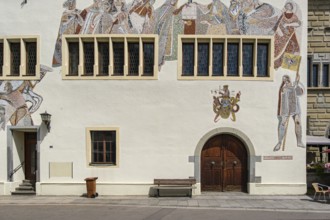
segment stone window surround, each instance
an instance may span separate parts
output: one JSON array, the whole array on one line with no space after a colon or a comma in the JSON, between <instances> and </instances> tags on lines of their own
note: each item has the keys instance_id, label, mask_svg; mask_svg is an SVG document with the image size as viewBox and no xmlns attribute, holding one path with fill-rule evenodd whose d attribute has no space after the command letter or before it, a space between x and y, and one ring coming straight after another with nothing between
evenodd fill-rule
<instances>
[{"instance_id":1,"label":"stone window surround","mask_svg":"<svg viewBox=\"0 0 330 220\"><path fill-rule=\"evenodd\" d=\"M144 34L137 35L131 34L122 35L100 34L95 34L81 35L62 35L62 79L67 80L111 80L158 80L158 35ZM138 76L129 76L128 55L128 42L139 42L140 46L140 59L139 72ZM122 76L114 75L113 54L112 42L124 42L125 51L124 58L125 62L124 69L124 75ZM98 70L98 42L105 42L109 43L110 60L109 67L109 75L99 75ZM154 42L154 72L153 76L143 75L143 42ZM88 75L84 75L84 66L83 62L84 58L83 53L83 42L95 42L94 74L90 76ZM79 42L79 57L78 74L77 76L69 75L69 53L68 42Z\"/></svg>"},{"instance_id":2,"label":"stone window surround","mask_svg":"<svg viewBox=\"0 0 330 220\"><path fill-rule=\"evenodd\" d=\"M3 66L0 66L1 69L2 67L2 75L0 75L0 80L40 80L40 37L36 35L19 35L15 36L9 36L1 37L0 35L0 42L3 43ZM26 48L26 42L35 42L36 44L36 52L37 56L36 59L35 74L27 75L26 64L27 55ZM10 68L11 64L11 57L10 44L11 42L18 43L20 43L20 58L19 75L17 76L12 75Z\"/></svg>"},{"instance_id":3,"label":"stone window surround","mask_svg":"<svg viewBox=\"0 0 330 220\"><path fill-rule=\"evenodd\" d=\"M235 35L221 36L221 37L213 35L178 35L178 64L177 71L178 73L177 78L180 80L231 80L236 81L240 80L259 81L272 81L274 72L274 36L249 36ZM186 42L195 42L195 61L198 60L198 49L197 45L199 42L203 43L207 42L211 45L215 42L224 42L224 71L224 76L212 76L212 55L209 56L209 76L198 76L197 73L198 68L195 62L194 71L194 76L184 76L182 73L182 44ZM257 44L258 42L263 43L268 43L270 46L268 51L269 55L268 64L269 62L268 70L269 76L265 77L258 77L257 74L256 58L257 54L255 51L254 55L254 68L252 77L243 76L243 66L241 57L239 63L239 71L238 76L227 76L227 69L226 65L227 61L227 51L226 43L235 42L239 43L239 55L242 54L242 46L244 42L250 43L254 43L255 50L256 52ZM212 49L209 50L212 51Z\"/></svg>"},{"instance_id":4,"label":"stone window surround","mask_svg":"<svg viewBox=\"0 0 330 220\"><path fill-rule=\"evenodd\" d=\"M119 149L120 143L119 127L104 127L96 126L94 127L86 127L86 155L87 167L92 168L90 167L101 168L118 168L119 166L119 153L120 147ZM92 156L91 151L92 153L91 138L91 131L116 131L116 163L115 165L111 164L93 164L92 161Z\"/></svg>"}]
</instances>

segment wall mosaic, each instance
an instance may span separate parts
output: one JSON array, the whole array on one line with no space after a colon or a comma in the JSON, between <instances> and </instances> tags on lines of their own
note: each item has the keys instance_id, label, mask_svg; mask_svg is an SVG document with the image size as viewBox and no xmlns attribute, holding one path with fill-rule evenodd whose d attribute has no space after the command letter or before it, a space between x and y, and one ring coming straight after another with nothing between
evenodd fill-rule
<instances>
[{"instance_id":1,"label":"wall mosaic","mask_svg":"<svg viewBox=\"0 0 330 220\"><path fill-rule=\"evenodd\" d=\"M289 0L285 2L282 10L276 8L270 4L261 2L258 0L231 0L228 7L220 0L213 0L209 5L204 5L190 1L178 7L178 0L165 0L163 4L155 10L153 6L156 0L134 0L127 4L125 0L94 0L92 4L84 9L76 9L76 0L66 0L63 5L65 9L62 15L56 43L53 61L53 66L57 66L61 65L61 36L64 34L159 34L159 66L163 65L165 60L177 60L177 39L179 34L192 35L190 34L203 35L274 35L275 39L275 68L281 67L283 53L299 54L300 50L299 43L300 39L297 38L296 30L301 27L301 13L297 4L293 1Z\"/></svg>"},{"instance_id":2,"label":"wall mosaic","mask_svg":"<svg viewBox=\"0 0 330 220\"><path fill-rule=\"evenodd\" d=\"M37 81L26 80L8 81L0 81L0 131L5 129L6 124L9 122L14 126L29 126L33 125L33 121L31 115L38 110L43 100L42 96L41 96L33 91L36 86L42 79L46 73L52 71L52 69L44 65L40 65L40 74L41 78Z\"/></svg>"},{"instance_id":3,"label":"wall mosaic","mask_svg":"<svg viewBox=\"0 0 330 220\"><path fill-rule=\"evenodd\" d=\"M293 83L289 74L282 77L282 82L279 90L278 97L278 107L277 111L278 123L278 141L276 145L273 150L278 152L282 147L282 151L286 150L285 149L285 145L287 133L289 122L290 116L293 119L295 127L295 131L297 143L297 147L304 148L306 147L302 141L301 109L299 99L304 93L304 86L300 83L300 79L299 68L301 57L288 54L284 54L282 68L285 69L292 70L289 72L296 71L295 81Z\"/></svg>"}]
</instances>

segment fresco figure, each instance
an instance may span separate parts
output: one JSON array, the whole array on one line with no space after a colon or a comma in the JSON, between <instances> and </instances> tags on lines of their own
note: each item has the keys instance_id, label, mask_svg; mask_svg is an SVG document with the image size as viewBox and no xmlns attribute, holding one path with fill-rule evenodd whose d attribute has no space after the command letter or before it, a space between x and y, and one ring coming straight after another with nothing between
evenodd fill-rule
<instances>
[{"instance_id":1,"label":"fresco figure","mask_svg":"<svg viewBox=\"0 0 330 220\"><path fill-rule=\"evenodd\" d=\"M84 22L78 33L83 34L92 34L94 30L94 23L93 23L95 18L100 12L100 8L102 0L93 0L93 4L83 10L82 11L80 14L84 21Z\"/></svg>"},{"instance_id":2,"label":"fresco figure","mask_svg":"<svg viewBox=\"0 0 330 220\"><path fill-rule=\"evenodd\" d=\"M155 11L155 28L154 33L159 35L159 57L158 64L160 67L163 63L164 65L165 55L166 55L169 54L168 49L166 54L166 49L172 48L173 34L173 13L177 8L177 6L178 0L166 0L164 4L159 8Z\"/></svg>"},{"instance_id":3,"label":"fresco figure","mask_svg":"<svg viewBox=\"0 0 330 220\"><path fill-rule=\"evenodd\" d=\"M61 65L62 55L61 53L62 41L61 39L63 34L76 34L79 28L83 25L84 21L80 14L81 12L80 10L76 9L76 0L68 0L63 3L63 8L64 6L65 10L62 15L61 19L60 26L58 33L58 36L56 41L54 54L53 59L53 66L57 66Z\"/></svg>"},{"instance_id":4,"label":"fresco figure","mask_svg":"<svg viewBox=\"0 0 330 220\"><path fill-rule=\"evenodd\" d=\"M103 1L99 3L99 13L94 17L93 22L93 34L99 34L108 33L110 32L113 25L113 18L110 12L112 8L112 5L107 1Z\"/></svg>"},{"instance_id":5,"label":"fresco figure","mask_svg":"<svg viewBox=\"0 0 330 220\"><path fill-rule=\"evenodd\" d=\"M239 29L240 34L253 35L269 35L271 30L273 29L277 22L280 14L279 10L278 10L271 5L267 3L262 3L257 0L247 0L242 3L242 7L239 13L237 20L237 25Z\"/></svg>"},{"instance_id":6,"label":"fresco figure","mask_svg":"<svg viewBox=\"0 0 330 220\"><path fill-rule=\"evenodd\" d=\"M129 27L128 18L128 13L125 0L115 0L114 3L113 13L112 16L114 17L113 26L105 33L118 34L128 34L131 32Z\"/></svg>"},{"instance_id":7,"label":"fresco figure","mask_svg":"<svg viewBox=\"0 0 330 220\"><path fill-rule=\"evenodd\" d=\"M22 94L22 92L24 88L24 86L19 87L15 90L13 90L13 86L10 80L5 83L4 89L5 91L4 93L0 93L0 99L7 101L11 106L15 108L15 112L10 116L10 121L12 125L17 125L20 120L26 117L29 122L28 124L23 123L25 124L23 125L33 125L32 119L29 112L24 98Z\"/></svg>"},{"instance_id":8,"label":"fresco figure","mask_svg":"<svg viewBox=\"0 0 330 220\"><path fill-rule=\"evenodd\" d=\"M43 101L43 97L33 91L35 87L43 78L47 72L51 72L53 70L51 68L44 65L40 65L40 80L32 81L33 80L18 81L20 80L12 81L0 81L0 130L4 129L8 121L10 121L12 125L16 125L27 126L33 125L31 114L37 111Z\"/></svg>"},{"instance_id":9,"label":"fresco figure","mask_svg":"<svg viewBox=\"0 0 330 220\"><path fill-rule=\"evenodd\" d=\"M207 6L208 10L207 14L208 16L206 20L202 20L200 23L208 25L207 29L206 34L214 35L218 34L223 35L232 33L232 25L230 16L228 11L229 11L227 7L219 0L213 0L212 3ZM201 8L200 4L198 7ZM202 34L204 33L200 33L198 34Z\"/></svg>"},{"instance_id":10,"label":"fresco figure","mask_svg":"<svg viewBox=\"0 0 330 220\"><path fill-rule=\"evenodd\" d=\"M131 29L133 29L132 33L145 34L153 34L154 27L155 23L154 14L154 10L153 6L155 2L155 0L138 0L133 2L129 10L129 24Z\"/></svg>"},{"instance_id":11,"label":"fresco figure","mask_svg":"<svg viewBox=\"0 0 330 220\"><path fill-rule=\"evenodd\" d=\"M303 95L304 92L303 87L299 81L300 77L298 73L297 74L296 79L294 83L292 83L290 78L287 74L282 77L282 83L280 87L279 93L278 108L278 114L277 112L279 122L278 123L278 142L273 150L278 152L282 146L284 151L286 135L290 116L294 119L295 127L295 131L297 142L297 147L305 148L305 146L302 141L301 111L299 101L299 96Z\"/></svg>"},{"instance_id":12,"label":"fresco figure","mask_svg":"<svg viewBox=\"0 0 330 220\"><path fill-rule=\"evenodd\" d=\"M6 110L5 112L5 107L4 105L0 105L0 130L4 130L5 129L6 121L5 114Z\"/></svg>"},{"instance_id":13,"label":"fresco figure","mask_svg":"<svg viewBox=\"0 0 330 220\"><path fill-rule=\"evenodd\" d=\"M301 26L301 22L295 13L297 10L297 6L294 2L288 1L285 5L282 14L279 19L271 33L275 33L275 38L274 67L276 68L280 67L282 63L283 55L285 52L293 54L297 54L301 51L299 45L295 31L295 29Z\"/></svg>"}]
</instances>

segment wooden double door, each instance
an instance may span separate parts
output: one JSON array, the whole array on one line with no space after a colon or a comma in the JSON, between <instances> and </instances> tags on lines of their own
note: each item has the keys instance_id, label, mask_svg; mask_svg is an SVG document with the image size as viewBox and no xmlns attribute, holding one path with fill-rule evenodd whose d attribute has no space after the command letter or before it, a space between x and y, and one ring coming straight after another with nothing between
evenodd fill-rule
<instances>
[{"instance_id":1,"label":"wooden double door","mask_svg":"<svg viewBox=\"0 0 330 220\"><path fill-rule=\"evenodd\" d=\"M231 135L226 134L222 134L211 138L207 142L204 146L202 151L201 160L201 187L202 191L217 191L221 192L226 191L236 191L247 192L247 152L245 147L243 143L237 138Z\"/></svg>"}]
</instances>

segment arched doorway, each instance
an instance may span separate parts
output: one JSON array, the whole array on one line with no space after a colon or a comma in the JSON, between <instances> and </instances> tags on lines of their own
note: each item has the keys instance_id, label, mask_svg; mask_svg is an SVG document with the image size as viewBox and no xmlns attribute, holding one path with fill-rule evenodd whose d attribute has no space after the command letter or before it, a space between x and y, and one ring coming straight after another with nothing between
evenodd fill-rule
<instances>
[{"instance_id":1,"label":"arched doorway","mask_svg":"<svg viewBox=\"0 0 330 220\"><path fill-rule=\"evenodd\" d=\"M247 155L247 151L244 144L239 139L234 136L227 134L220 134L211 138L207 141L203 147L201 155L201 191L238 191L247 192Z\"/></svg>"}]
</instances>

